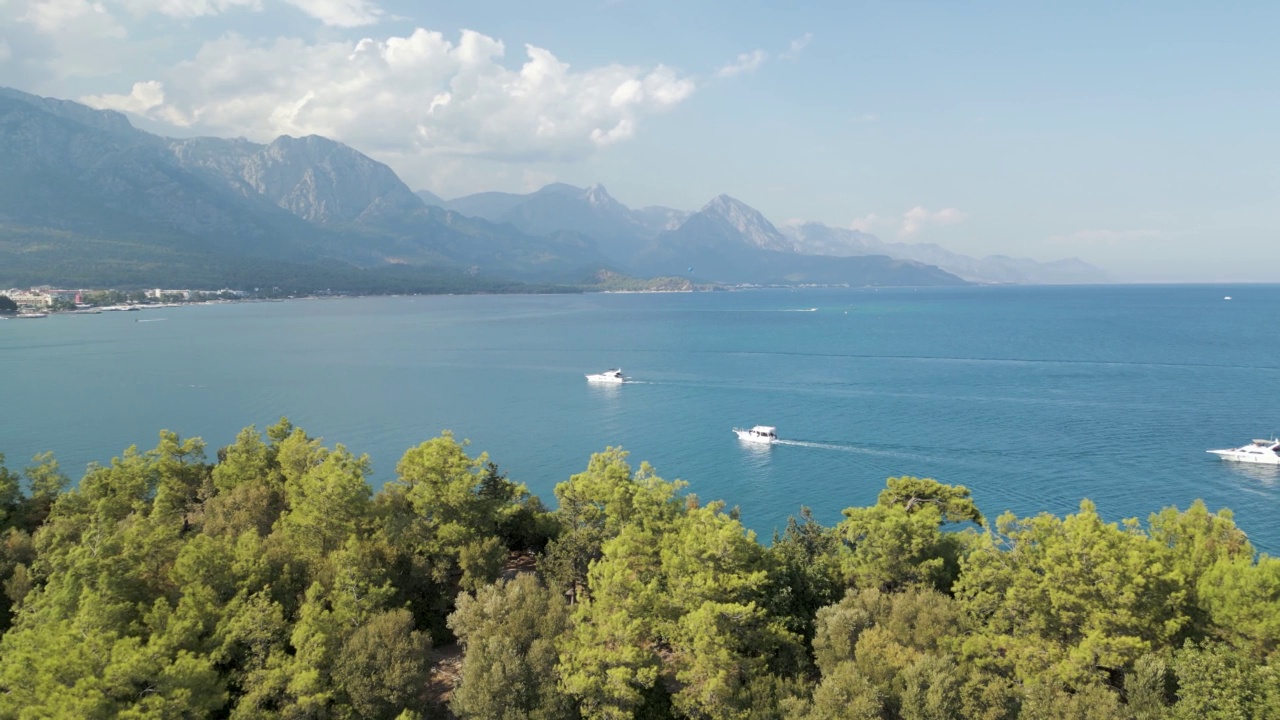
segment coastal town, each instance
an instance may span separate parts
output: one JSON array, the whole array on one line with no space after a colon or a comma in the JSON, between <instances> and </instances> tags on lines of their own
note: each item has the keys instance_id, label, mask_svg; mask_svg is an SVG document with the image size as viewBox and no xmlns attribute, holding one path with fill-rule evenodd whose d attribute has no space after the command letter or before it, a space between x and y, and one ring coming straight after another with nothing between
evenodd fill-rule
<instances>
[{"instance_id":1,"label":"coastal town","mask_svg":"<svg viewBox=\"0 0 1280 720\"><path fill-rule=\"evenodd\" d=\"M239 290L225 289L213 291L161 288L131 291L111 289L66 289L49 286L38 286L24 289L16 288L0 291L0 319L35 319L47 317L50 313L68 313L91 314L114 311L135 311L150 308L170 307L176 305L226 302L256 297L254 293Z\"/></svg>"}]
</instances>

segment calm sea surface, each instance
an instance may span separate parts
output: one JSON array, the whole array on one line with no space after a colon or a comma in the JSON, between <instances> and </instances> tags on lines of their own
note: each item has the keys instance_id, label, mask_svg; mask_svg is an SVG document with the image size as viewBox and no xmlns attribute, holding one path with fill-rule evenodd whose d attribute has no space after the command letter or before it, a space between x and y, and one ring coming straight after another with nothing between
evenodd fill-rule
<instances>
[{"instance_id":1,"label":"calm sea surface","mask_svg":"<svg viewBox=\"0 0 1280 720\"><path fill-rule=\"evenodd\" d=\"M804 504L826 523L837 521L844 506L871 504L888 476L911 474L967 485L986 515L1072 512L1086 496L1110 519L1138 516L1203 497L1213 509L1228 507L1261 550L1280 552L1280 471L1222 462L1204 449L1234 446L1280 431L1280 286L768 290L725 293L555 296L405 297L219 305L0 322L0 447L11 470L23 467L34 453L51 449L75 478L90 461L105 462L132 443L149 450L162 427L207 440L212 453L250 423L263 427L284 415L313 435L372 456L375 487L390 478L404 450L449 428L553 505L552 486L584 468L590 453L620 444L667 479L682 478L703 499L726 499L765 540ZM769 449L739 444L731 427L774 424L784 442ZM635 382L618 387L591 386L582 375L620 365Z\"/></svg>"}]
</instances>

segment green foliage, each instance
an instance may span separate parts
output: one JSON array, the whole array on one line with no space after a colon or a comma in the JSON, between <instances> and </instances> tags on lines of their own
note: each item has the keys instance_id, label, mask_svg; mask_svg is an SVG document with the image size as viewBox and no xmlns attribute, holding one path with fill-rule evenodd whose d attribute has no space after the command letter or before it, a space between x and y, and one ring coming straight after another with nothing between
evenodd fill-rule
<instances>
[{"instance_id":1,"label":"green foliage","mask_svg":"<svg viewBox=\"0 0 1280 720\"><path fill-rule=\"evenodd\" d=\"M39 456L26 473L26 489L12 472L0 469L0 497L6 526L0 559L5 589L17 609L0 643L0 717L396 717L428 708L429 635L419 629L419 615L443 627L448 602L464 582L480 584L496 576L505 559L508 536L534 543L548 526L545 511L482 459L469 459L449 436L427 443L416 469L441 481L432 485L413 475L374 498L366 480L368 460L339 446L328 448L284 420L261 434L249 427L209 466L201 442L164 431L153 451L130 449L106 466L92 466L75 490L59 494L67 482L50 456ZM416 561L424 545L393 543L416 529L435 565Z\"/></svg>"},{"instance_id":2,"label":"green foliage","mask_svg":"<svg viewBox=\"0 0 1280 720\"><path fill-rule=\"evenodd\" d=\"M842 567L845 549L838 534L831 529L825 528L814 519L809 508L801 508L800 519L790 518L785 532L775 536L767 551L772 569L771 583L774 589L768 602L770 609L786 623L789 630L800 636L806 644L812 642L815 633L814 620L818 610L839 600L845 590Z\"/></svg>"},{"instance_id":3,"label":"green foliage","mask_svg":"<svg viewBox=\"0 0 1280 720\"><path fill-rule=\"evenodd\" d=\"M465 267L437 262L424 265L390 265L368 268L334 260L319 261L275 259L245 254L209 251L209 246L181 233L162 229L151 233L132 223L105 229L95 218L91 231L76 231L0 223L0 287L27 287L47 283L71 287L108 287L126 290L160 287L176 288L260 290L262 296L283 297L338 291L350 294L578 293L580 288L536 282L530 283L490 275L467 272ZM550 277L535 266L525 271L509 266L502 270L511 275Z\"/></svg>"},{"instance_id":4,"label":"green foliage","mask_svg":"<svg viewBox=\"0 0 1280 720\"><path fill-rule=\"evenodd\" d=\"M477 590L475 595L464 594L459 597L456 611L449 618L449 625L466 649L460 681L449 707L460 718L553 720L577 717L576 707L559 687L557 643L569 628L568 608L563 598L541 585L534 575L522 574L510 581L502 581Z\"/></svg>"},{"instance_id":5,"label":"green foliage","mask_svg":"<svg viewBox=\"0 0 1280 720\"><path fill-rule=\"evenodd\" d=\"M610 448L592 456L585 471L556 486L555 493L560 506L555 515L561 527L560 536L550 544L541 567L548 577L551 586L565 591L575 600L588 593L587 573L591 564L601 558L605 541L618 535L625 526L633 523L644 532L653 533L657 527L672 520L683 508L676 495L685 485L680 482L668 483L654 476L651 466L643 463L635 476L626 461L627 453L620 448Z\"/></svg>"},{"instance_id":6,"label":"green foliage","mask_svg":"<svg viewBox=\"0 0 1280 720\"><path fill-rule=\"evenodd\" d=\"M1161 720L1168 716L1168 708L1172 694L1172 674L1165 658L1159 655L1147 654L1135 660L1133 671L1125 677L1124 686L1128 707L1135 720Z\"/></svg>"},{"instance_id":7,"label":"green foliage","mask_svg":"<svg viewBox=\"0 0 1280 720\"><path fill-rule=\"evenodd\" d=\"M1209 616L1215 635L1228 640L1237 648L1249 652L1256 658L1272 656L1280 649L1280 559L1263 555L1255 562L1247 557L1220 560L1204 573L1198 586L1202 606Z\"/></svg>"},{"instance_id":8,"label":"green foliage","mask_svg":"<svg viewBox=\"0 0 1280 720\"><path fill-rule=\"evenodd\" d=\"M1029 682L1018 718L1021 720L1095 720L1099 718L1112 718L1123 720L1128 716L1121 703L1118 693L1098 683L1088 683L1071 691L1047 678Z\"/></svg>"},{"instance_id":9,"label":"green foliage","mask_svg":"<svg viewBox=\"0 0 1280 720\"><path fill-rule=\"evenodd\" d=\"M429 670L427 655L430 644L428 637L415 629L412 614L402 608L376 614L346 638L339 653L333 674L335 683L346 693L352 708L363 718L394 718L407 708L422 707Z\"/></svg>"},{"instance_id":10,"label":"green foliage","mask_svg":"<svg viewBox=\"0 0 1280 720\"><path fill-rule=\"evenodd\" d=\"M1083 501L1079 513L1062 519L1047 515L1021 521L1007 514L997 520L997 530L967 556L955 591L969 613L984 627L966 646L965 653L975 658L1003 656L1023 680L1045 673L1070 687L1085 687L1108 673L1131 666L1136 658L1156 647L1169 646L1188 628L1187 590L1180 574L1172 568L1171 550L1149 539L1133 522L1123 528L1102 521L1091 502Z\"/></svg>"},{"instance_id":11,"label":"green foliage","mask_svg":"<svg viewBox=\"0 0 1280 720\"><path fill-rule=\"evenodd\" d=\"M970 492L966 487L941 484L931 479L925 479L908 476L887 479L886 488L878 495L877 505L889 507L900 507L909 512L915 512L931 505L937 508L943 521L949 523L971 522L981 526L985 524L985 519L970 498Z\"/></svg>"},{"instance_id":12,"label":"green foliage","mask_svg":"<svg viewBox=\"0 0 1280 720\"><path fill-rule=\"evenodd\" d=\"M1104 522L1087 500L1074 516L1018 518L1006 513L989 528L964 489L912 477L891 478L873 507L848 509L837 527L824 527L805 509L765 548L722 502L703 503L644 464L633 471L621 449L609 448L555 490L560 506L552 513L481 454L474 458L448 433L410 449L380 493L368 487L368 458L321 442L283 419L262 433L248 427L209 463L202 442L163 431L154 450L129 449L105 466L92 466L72 491L51 455L37 456L21 477L0 465L0 717L425 718L442 714L444 697L460 718L741 718L874 718L878 720L1076 718L1249 720L1280 717L1280 561L1255 552L1226 510L1211 514L1202 503L1152 514L1149 524ZM455 635L463 650L459 683L447 688L445 662ZM519 571L533 555L541 575Z\"/></svg>"},{"instance_id":13,"label":"green foliage","mask_svg":"<svg viewBox=\"0 0 1280 720\"><path fill-rule=\"evenodd\" d=\"M959 561L966 539L964 535L941 531L946 523L972 522L982 526L984 518L969 498L969 491L966 487L944 485L933 480L905 476L888 479L886 489L880 493L876 505L865 508L849 508L844 511L845 518L837 529L850 551L843 556L844 573L847 584L857 587L875 587L891 589L911 584L927 584L948 592L959 571Z\"/></svg>"},{"instance_id":14,"label":"green foliage","mask_svg":"<svg viewBox=\"0 0 1280 720\"><path fill-rule=\"evenodd\" d=\"M1280 695L1275 668L1264 665L1231 647L1216 643L1199 645L1189 642L1176 653L1173 665L1178 684L1177 701L1170 716L1174 720L1260 720L1277 717L1280 712Z\"/></svg>"},{"instance_id":15,"label":"green foliage","mask_svg":"<svg viewBox=\"0 0 1280 720\"><path fill-rule=\"evenodd\" d=\"M885 699L879 690L870 680L860 673L853 662L844 662L833 667L830 672L826 673L814 692L812 706L804 716L806 720L882 720L886 715Z\"/></svg>"}]
</instances>

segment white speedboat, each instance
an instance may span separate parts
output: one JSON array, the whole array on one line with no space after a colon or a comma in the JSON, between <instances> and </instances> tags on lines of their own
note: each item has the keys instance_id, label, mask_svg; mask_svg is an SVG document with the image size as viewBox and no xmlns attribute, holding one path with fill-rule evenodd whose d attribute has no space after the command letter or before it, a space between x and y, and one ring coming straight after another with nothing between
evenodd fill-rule
<instances>
[{"instance_id":1,"label":"white speedboat","mask_svg":"<svg viewBox=\"0 0 1280 720\"><path fill-rule=\"evenodd\" d=\"M623 383L625 378L621 369L611 369L604 372L596 374L587 374L586 378L588 382L597 383Z\"/></svg>"},{"instance_id":2,"label":"white speedboat","mask_svg":"<svg viewBox=\"0 0 1280 720\"><path fill-rule=\"evenodd\" d=\"M758 425L748 429L734 428L733 430L740 440L759 443L776 443L778 440L775 427Z\"/></svg>"},{"instance_id":3,"label":"white speedboat","mask_svg":"<svg viewBox=\"0 0 1280 720\"><path fill-rule=\"evenodd\" d=\"M1276 465L1280 465L1280 439L1274 438L1270 439L1254 439L1251 444L1232 449L1207 450L1207 452L1217 455L1223 459L1241 462Z\"/></svg>"}]
</instances>

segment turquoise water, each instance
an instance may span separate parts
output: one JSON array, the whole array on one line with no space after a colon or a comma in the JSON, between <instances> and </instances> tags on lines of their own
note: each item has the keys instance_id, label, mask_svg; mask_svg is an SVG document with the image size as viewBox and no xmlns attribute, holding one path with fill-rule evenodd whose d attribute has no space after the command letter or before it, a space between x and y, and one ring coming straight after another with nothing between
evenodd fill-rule
<instances>
[{"instance_id":1,"label":"turquoise water","mask_svg":"<svg viewBox=\"0 0 1280 720\"><path fill-rule=\"evenodd\" d=\"M89 461L106 461L130 444L151 448L161 427L208 440L211 455L246 424L264 426L285 415L310 433L372 455L375 485L393 476L395 462L406 448L450 428L551 504L553 485L584 468L590 453L619 444L665 477L685 479L702 499L727 499L765 539L803 504L831 523L845 506L871 504L888 476L914 474L969 486L984 513L1071 512L1088 496L1109 519L1138 516L1203 497L1213 508L1228 507L1261 549L1280 552L1280 471L1222 462L1203 450L1242 444L1280 429L1280 337L1275 330L1280 286L1186 287L1147 287L769 290L727 293L375 298L204 306L0 322L0 447L15 469L35 453L50 448L75 477ZM730 432L734 425L775 424L784 443L770 448L744 446ZM582 375L619 365L636 381L619 387L587 385Z\"/></svg>"}]
</instances>

